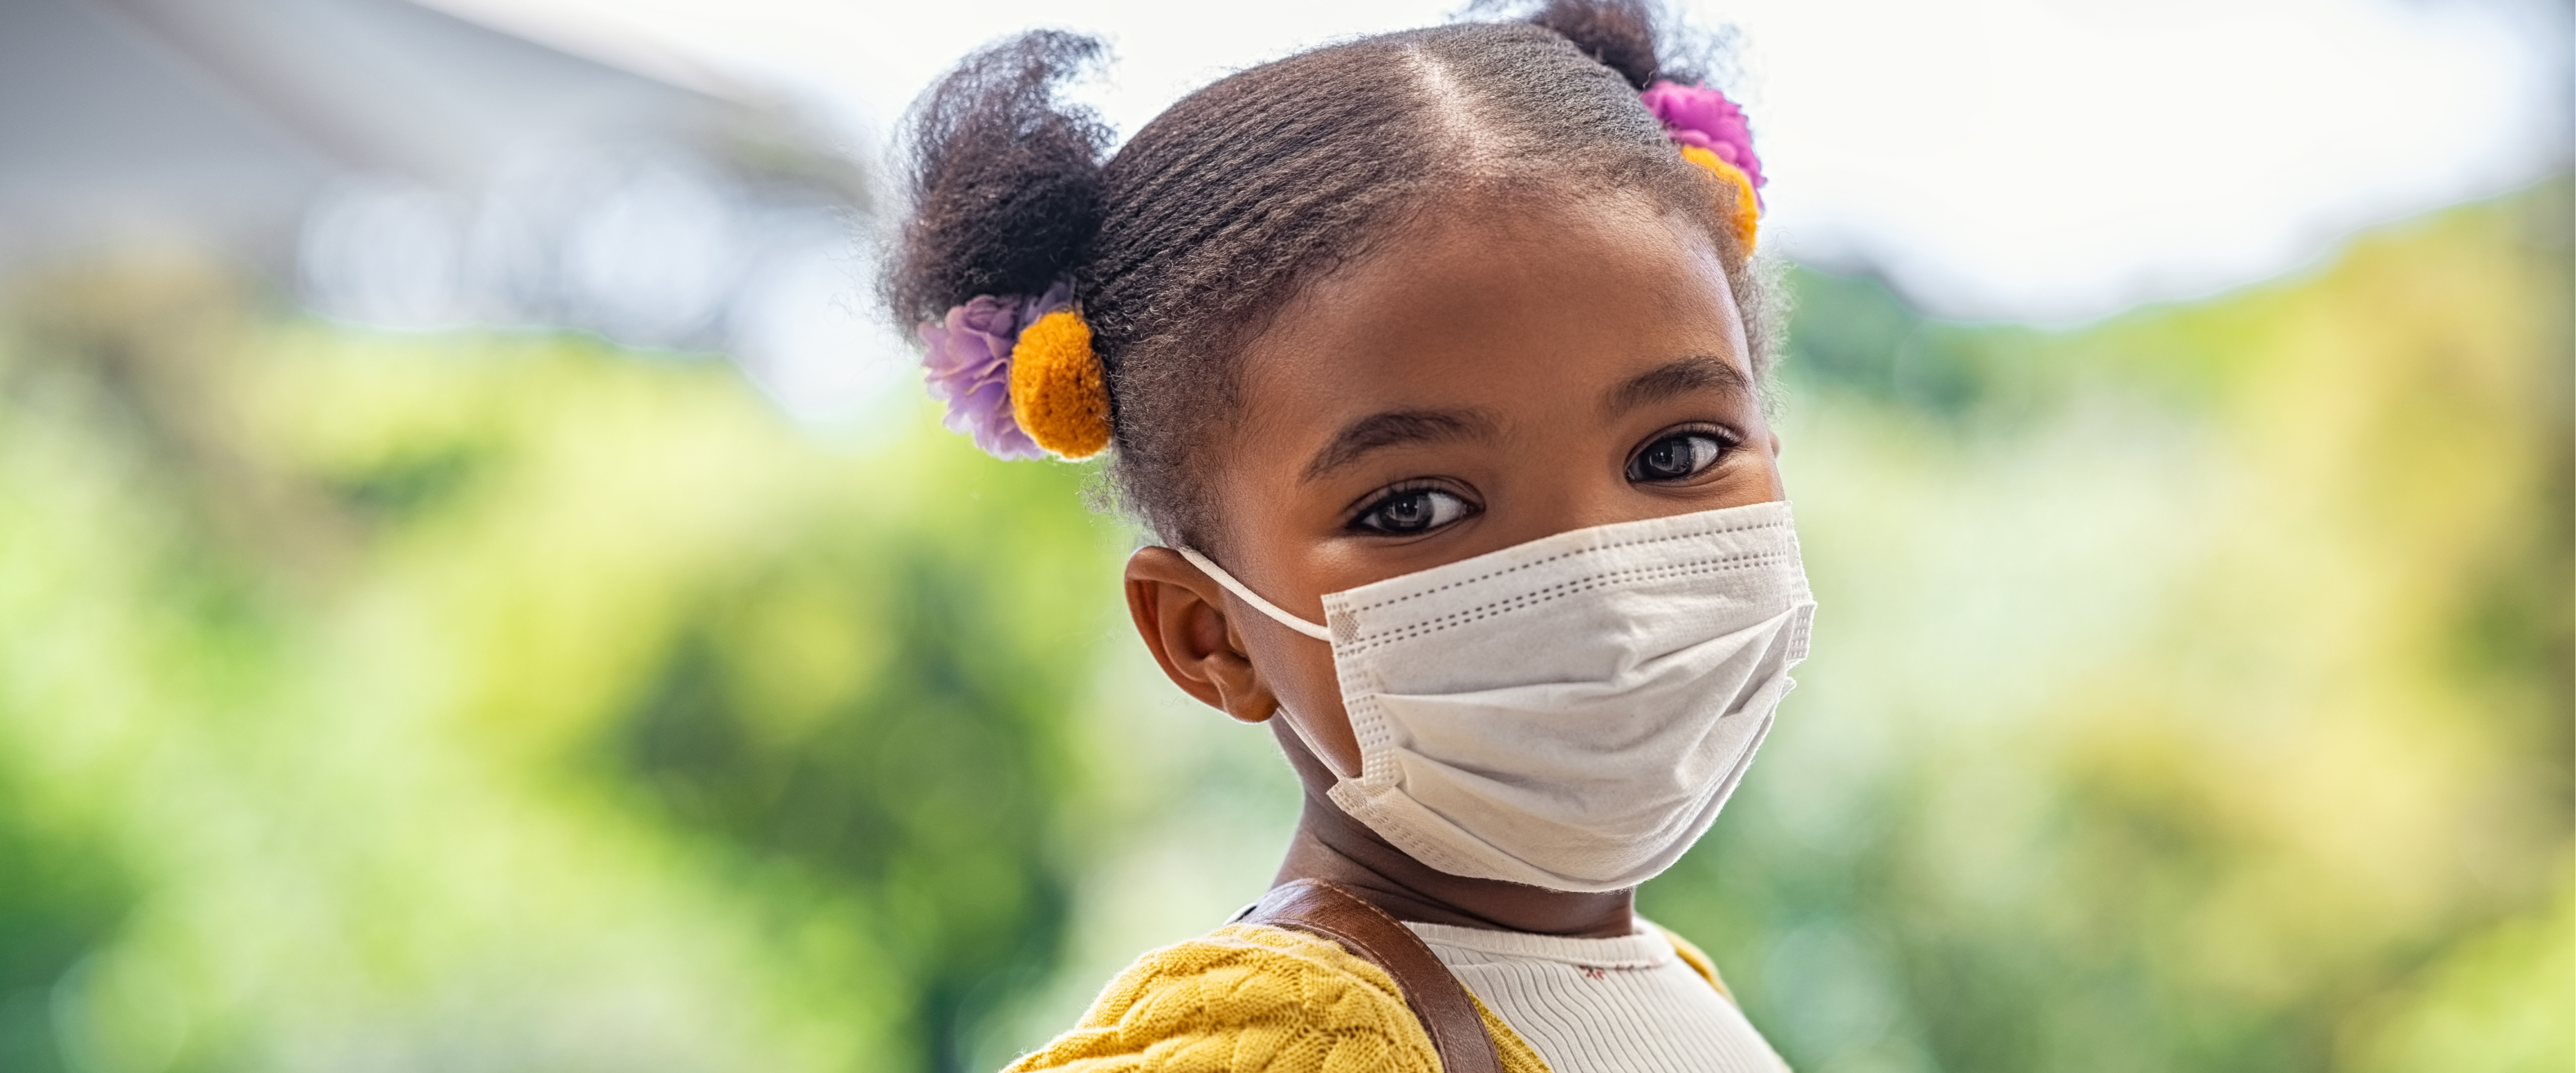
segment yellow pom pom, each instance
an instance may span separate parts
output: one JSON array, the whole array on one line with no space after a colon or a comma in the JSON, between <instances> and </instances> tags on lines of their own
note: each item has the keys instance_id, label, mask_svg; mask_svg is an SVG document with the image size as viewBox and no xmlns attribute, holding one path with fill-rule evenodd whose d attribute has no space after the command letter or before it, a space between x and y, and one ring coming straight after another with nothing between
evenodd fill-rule
<instances>
[{"instance_id":1,"label":"yellow pom pom","mask_svg":"<svg viewBox=\"0 0 2576 1073\"><path fill-rule=\"evenodd\" d=\"M1747 256L1753 252L1758 231L1760 208L1754 188L1746 173L1725 161L1709 149L1685 144L1679 149L1684 158L1708 171L1734 188L1735 195L1731 225Z\"/></svg>"},{"instance_id":2,"label":"yellow pom pom","mask_svg":"<svg viewBox=\"0 0 2576 1073\"><path fill-rule=\"evenodd\" d=\"M1077 460L1096 456L1110 444L1109 400L1101 365L1091 347L1091 331L1076 311L1067 308L1047 314L1022 331L1013 349L1009 386L1013 415L1021 429L1040 447L1063 458Z\"/></svg>"}]
</instances>

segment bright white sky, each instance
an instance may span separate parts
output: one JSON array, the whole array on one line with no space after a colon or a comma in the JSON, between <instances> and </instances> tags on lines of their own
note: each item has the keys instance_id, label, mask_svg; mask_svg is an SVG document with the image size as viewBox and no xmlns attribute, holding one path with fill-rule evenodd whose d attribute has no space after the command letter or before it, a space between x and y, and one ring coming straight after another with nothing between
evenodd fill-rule
<instances>
[{"instance_id":1,"label":"bright white sky","mask_svg":"<svg viewBox=\"0 0 2576 1073\"><path fill-rule=\"evenodd\" d=\"M2570 28L2559 6L2536 0L1960 0L1687 0L1694 22L1740 29L1744 78L1726 88L1746 103L1770 180L1765 238L1794 257L1829 266L1877 265L1923 305L1955 315L2053 321L2083 320L2148 300L2193 296L2275 275L2312 260L2354 229L2521 185L2567 161ZM859 153L873 155L909 100L966 51L1014 30L1051 25L1105 36L1117 56L1104 83L1082 91L1124 135L1178 96L1220 74L1333 38L1440 22L1459 6L1451 0L1302 0L1282 5L1069 0L429 0L437 6L664 77L785 96L842 124Z\"/></svg>"}]
</instances>

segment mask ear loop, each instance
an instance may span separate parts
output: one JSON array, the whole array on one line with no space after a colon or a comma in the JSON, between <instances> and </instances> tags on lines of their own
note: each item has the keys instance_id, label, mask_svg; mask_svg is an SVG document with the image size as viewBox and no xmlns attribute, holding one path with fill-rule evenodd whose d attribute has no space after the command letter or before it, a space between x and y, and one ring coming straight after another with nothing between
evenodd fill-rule
<instances>
[{"instance_id":1,"label":"mask ear loop","mask_svg":"<svg viewBox=\"0 0 2576 1073\"><path fill-rule=\"evenodd\" d=\"M1226 589L1277 622L1309 637L1329 643L1333 634L1327 626L1319 625L1287 612L1261 597L1205 556L1187 546L1174 549L1187 560L1217 581Z\"/></svg>"},{"instance_id":2,"label":"mask ear loop","mask_svg":"<svg viewBox=\"0 0 2576 1073\"><path fill-rule=\"evenodd\" d=\"M1298 632L1329 643L1331 636L1330 630L1287 612L1261 597L1203 555L1188 547L1177 547L1176 551L1235 595L1269 617ZM1338 778L1345 780L1356 778L1359 773L1343 770L1341 765L1307 730L1302 720L1290 715L1282 705L1275 714L1282 717L1310 754Z\"/></svg>"}]
</instances>

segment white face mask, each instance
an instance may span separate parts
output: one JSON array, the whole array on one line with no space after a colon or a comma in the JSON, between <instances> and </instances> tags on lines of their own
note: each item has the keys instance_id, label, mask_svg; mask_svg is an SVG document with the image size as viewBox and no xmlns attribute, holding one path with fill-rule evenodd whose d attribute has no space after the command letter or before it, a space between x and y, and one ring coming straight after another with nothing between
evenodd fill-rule
<instances>
[{"instance_id":1,"label":"white face mask","mask_svg":"<svg viewBox=\"0 0 2576 1073\"><path fill-rule=\"evenodd\" d=\"M1424 864L1450 874L1589 893L1631 887L1664 871L1707 830L1753 757L1806 650L1813 608L1787 503L1767 503L1579 530L1326 596L1327 628L1273 606L1193 550L1181 554L1264 614L1332 645L1341 694L1360 746L1361 770L1341 773L1329 796L1345 811Z\"/></svg>"}]
</instances>

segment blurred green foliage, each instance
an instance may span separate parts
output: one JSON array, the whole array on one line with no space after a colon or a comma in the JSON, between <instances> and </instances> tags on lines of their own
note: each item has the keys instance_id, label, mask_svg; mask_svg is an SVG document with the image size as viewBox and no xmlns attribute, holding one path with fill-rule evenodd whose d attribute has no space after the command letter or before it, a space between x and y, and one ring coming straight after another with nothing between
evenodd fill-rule
<instances>
[{"instance_id":1,"label":"blurred green foliage","mask_svg":"<svg viewBox=\"0 0 2576 1073\"><path fill-rule=\"evenodd\" d=\"M964 1068L975 1026L1045 977L1065 918L1069 870L1056 846L1070 779L1061 698L1081 687L1109 625L1120 533L1084 510L1079 470L998 465L945 435L913 434L869 449L831 450L783 425L721 364L622 355L575 338L375 337L259 312L264 304L201 265L146 263L61 275L22 292L11 316L0 414L0 783L14 805L0 822L0 1040L14 1069L545 1068Z\"/></svg>"},{"instance_id":2,"label":"blurred green foliage","mask_svg":"<svg viewBox=\"0 0 2576 1073\"><path fill-rule=\"evenodd\" d=\"M193 1070L976 1069L1040 1042L1136 951L1203 931L1259 890L1296 808L1267 736L1180 701L1127 637L1115 578L1129 534L1083 507L1083 468L990 462L914 401L845 436L790 429L723 365L545 335L372 335L293 316L223 272L175 258L61 272L20 286L0 318L0 1069L123 1073ZM1821 611L1816 657L1743 791L1704 846L1643 894L1646 911L1710 947L1761 1025L1801 1070L2564 1069L2571 1063L2570 602L2567 187L2559 185L2375 234L2303 278L2069 330L1927 321L1872 280L1802 272L1781 429Z\"/></svg>"}]
</instances>

